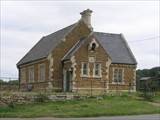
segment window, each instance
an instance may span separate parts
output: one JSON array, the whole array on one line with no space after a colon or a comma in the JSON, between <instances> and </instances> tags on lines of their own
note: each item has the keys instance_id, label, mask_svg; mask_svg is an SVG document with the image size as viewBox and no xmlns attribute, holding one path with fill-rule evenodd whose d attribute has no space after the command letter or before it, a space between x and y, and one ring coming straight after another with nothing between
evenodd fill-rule
<instances>
[{"instance_id":1,"label":"window","mask_svg":"<svg viewBox=\"0 0 160 120\"><path fill-rule=\"evenodd\" d=\"M101 77L101 64L99 63L95 63L94 66L94 76L97 77Z\"/></svg>"},{"instance_id":2,"label":"window","mask_svg":"<svg viewBox=\"0 0 160 120\"><path fill-rule=\"evenodd\" d=\"M82 71L82 76L88 76L88 63L82 63L82 70L81 73Z\"/></svg>"},{"instance_id":3,"label":"window","mask_svg":"<svg viewBox=\"0 0 160 120\"><path fill-rule=\"evenodd\" d=\"M96 43L92 43L91 50L94 51L95 51L96 45Z\"/></svg>"},{"instance_id":4,"label":"window","mask_svg":"<svg viewBox=\"0 0 160 120\"><path fill-rule=\"evenodd\" d=\"M32 66L28 68L28 78L29 82L34 82L34 67Z\"/></svg>"},{"instance_id":5,"label":"window","mask_svg":"<svg viewBox=\"0 0 160 120\"><path fill-rule=\"evenodd\" d=\"M114 69L114 82L122 82L123 73L123 69Z\"/></svg>"},{"instance_id":6,"label":"window","mask_svg":"<svg viewBox=\"0 0 160 120\"><path fill-rule=\"evenodd\" d=\"M45 64L40 64L39 67L39 71L38 69L39 75L38 73L39 78L38 76L39 79L37 80L41 81L45 81Z\"/></svg>"},{"instance_id":7,"label":"window","mask_svg":"<svg viewBox=\"0 0 160 120\"><path fill-rule=\"evenodd\" d=\"M20 81L21 83L25 83L26 81L26 72L25 68L21 68L20 71Z\"/></svg>"}]
</instances>

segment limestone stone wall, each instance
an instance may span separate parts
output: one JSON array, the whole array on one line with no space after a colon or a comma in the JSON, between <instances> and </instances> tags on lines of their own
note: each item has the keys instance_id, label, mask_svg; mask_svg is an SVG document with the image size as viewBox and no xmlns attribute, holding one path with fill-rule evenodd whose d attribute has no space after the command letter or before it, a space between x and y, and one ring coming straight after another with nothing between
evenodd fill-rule
<instances>
[{"instance_id":1,"label":"limestone stone wall","mask_svg":"<svg viewBox=\"0 0 160 120\"><path fill-rule=\"evenodd\" d=\"M33 90L36 90L37 88L39 89L41 89L45 88L50 80L49 79L49 64L47 59L44 59L37 61L27 64L20 66L19 70L20 69L21 71L21 69L25 70L25 76L24 78L26 79L22 79L20 76L20 89L22 90L26 90L28 85L28 84L32 85ZM38 78L38 65L41 65L39 64L44 64L45 66L45 81L39 81ZM34 68L34 81L30 83L28 79L28 68L30 67L33 66Z\"/></svg>"},{"instance_id":2,"label":"limestone stone wall","mask_svg":"<svg viewBox=\"0 0 160 120\"><path fill-rule=\"evenodd\" d=\"M132 91L136 89L133 88L135 87L135 83L136 73L135 74L136 70L136 66L134 65L118 64L111 64L110 66L109 73L110 71L109 80L109 90L128 90L130 89L129 86L130 88L129 84L131 84L132 90ZM115 68L119 68L123 69L123 81L122 83L118 83L118 84L113 82L113 69Z\"/></svg>"},{"instance_id":3,"label":"limestone stone wall","mask_svg":"<svg viewBox=\"0 0 160 120\"><path fill-rule=\"evenodd\" d=\"M72 28L74 29L67 34L69 35L66 35L65 40L66 41L62 40L62 41L52 52L53 60L54 58L53 67L54 71L52 72L53 76L52 77L53 81L55 81L55 83L59 83L58 85L54 85L60 89L64 88L63 87L63 73L62 62L61 60L68 51L83 37L84 37L88 36L91 31L90 30L81 20L75 27L76 28Z\"/></svg>"},{"instance_id":4,"label":"limestone stone wall","mask_svg":"<svg viewBox=\"0 0 160 120\"><path fill-rule=\"evenodd\" d=\"M75 74L76 72L76 76L74 80L73 81L74 85L73 86L73 91L80 90L100 89L104 90L105 89L103 88L108 89L107 84L109 81L108 76L109 74L110 58L106 52L104 50L102 46L101 46L93 35L91 35L88 39L79 49L75 54L76 69ZM89 64L89 75L86 77L82 77L81 75L81 71L82 63L85 62ZM94 63L100 63L101 65L101 77L95 77L93 72L94 68ZM93 51L89 50L89 46L92 41L95 41L97 45L96 45L97 47L95 51ZM89 57L93 57L93 61L89 59L91 58Z\"/></svg>"}]
</instances>

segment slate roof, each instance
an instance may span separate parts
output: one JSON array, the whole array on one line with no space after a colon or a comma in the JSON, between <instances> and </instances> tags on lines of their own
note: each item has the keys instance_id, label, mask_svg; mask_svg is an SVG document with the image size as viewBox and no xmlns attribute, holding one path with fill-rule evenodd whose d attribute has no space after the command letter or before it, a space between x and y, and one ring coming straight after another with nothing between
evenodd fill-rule
<instances>
[{"instance_id":1,"label":"slate roof","mask_svg":"<svg viewBox=\"0 0 160 120\"><path fill-rule=\"evenodd\" d=\"M122 34L114 34L106 33L98 32L94 32L94 35L101 44L106 51L109 55L111 57L112 63L116 63L131 64L137 64L136 60L127 43Z\"/></svg>"},{"instance_id":2,"label":"slate roof","mask_svg":"<svg viewBox=\"0 0 160 120\"><path fill-rule=\"evenodd\" d=\"M128 45L122 34L114 34L98 32L93 32L94 35L112 59L112 63L116 63L131 64L137 64L136 60L129 47L128 46ZM34 61L39 59L46 58L49 54L61 41L68 32L72 30L75 24L74 24L67 27L49 35L44 37L28 52L17 64L17 66ZM63 58L62 60L65 60L70 58L80 46L84 43L84 38L83 40L79 40Z\"/></svg>"},{"instance_id":3,"label":"slate roof","mask_svg":"<svg viewBox=\"0 0 160 120\"><path fill-rule=\"evenodd\" d=\"M137 64L136 60L129 47L127 44L127 43L122 34L114 34L98 32L94 32L93 34L105 50L108 53L112 60L112 63L116 63L131 64ZM70 51L64 56L62 60L69 60L85 41L84 39L80 40L79 40L76 45L72 47Z\"/></svg>"},{"instance_id":4,"label":"slate roof","mask_svg":"<svg viewBox=\"0 0 160 120\"><path fill-rule=\"evenodd\" d=\"M39 42L26 54L17 64L17 66L27 63L34 61L39 59L46 58L49 54L61 41L68 32L70 32L75 25L76 23L69 26L58 31L46 36L41 38Z\"/></svg>"}]
</instances>

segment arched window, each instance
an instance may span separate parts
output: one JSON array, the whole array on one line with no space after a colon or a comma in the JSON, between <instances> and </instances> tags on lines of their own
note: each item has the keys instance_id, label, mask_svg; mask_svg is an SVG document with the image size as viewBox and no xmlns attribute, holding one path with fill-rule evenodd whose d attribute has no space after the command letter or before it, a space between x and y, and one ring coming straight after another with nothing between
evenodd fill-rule
<instances>
[{"instance_id":1,"label":"arched window","mask_svg":"<svg viewBox=\"0 0 160 120\"><path fill-rule=\"evenodd\" d=\"M95 51L96 45L95 43L92 43L91 50L94 51Z\"/></svg>"}]
</instances>

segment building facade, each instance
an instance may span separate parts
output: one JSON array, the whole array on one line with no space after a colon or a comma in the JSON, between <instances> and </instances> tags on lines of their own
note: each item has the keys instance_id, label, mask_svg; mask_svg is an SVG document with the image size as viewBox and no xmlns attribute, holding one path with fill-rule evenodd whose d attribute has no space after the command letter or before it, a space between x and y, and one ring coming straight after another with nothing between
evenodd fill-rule
<instances>
[{"instance_id":1,"label":"building facade","mask_svg":"<svg viewBox=\"0 0 160 120\"><path fill-rule=\"evenodd\" d=\"M44 90L50 89L54 91L74 92L79 91L83 92L87 91L91 89L96 92L97 91L105 90L107 92L117 90L124 91L130 89L135 91L136 71L136 67L137 63L135 58L130 49L123 35L121 34L117 34L97 32L93 31L93 28L91 24L91 15L92 11L88 9L81 12L81 19L77 22L67 27L53 33L42 38L17 64L19 70L20 90L31 90L35 91ZM134 85L134 87L130 87Z\"/></svg>"}]
</instances>

